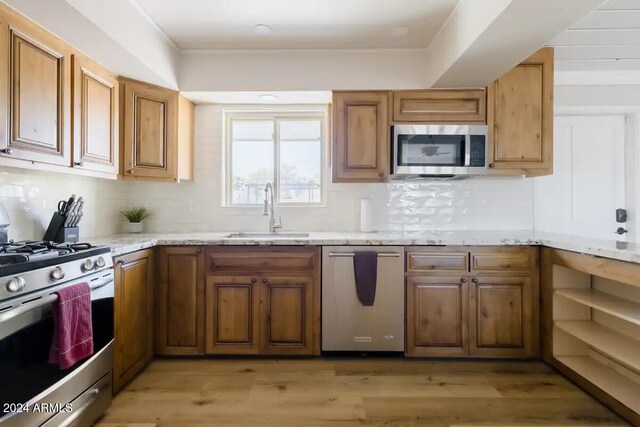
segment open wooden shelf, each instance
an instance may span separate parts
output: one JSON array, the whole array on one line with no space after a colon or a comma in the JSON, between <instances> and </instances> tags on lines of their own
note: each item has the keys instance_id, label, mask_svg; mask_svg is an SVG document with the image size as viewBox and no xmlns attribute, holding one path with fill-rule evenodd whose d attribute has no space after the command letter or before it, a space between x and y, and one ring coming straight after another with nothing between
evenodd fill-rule
<instances>
[{"instance_id":1,"label":"open wooden shelf","mask_svg":"<svg viewBox=\"0 0 640 427\"><path fill-rule=\"evenodd\" d=\"M640 326L640 303L631 301L592 289L560 289L555 292L564 297L616 317Z\"/></svg>"},{"instance_id":2,"label":"open wooden shelf","mask_svg":"<svg viewBox=\"0 0 640 427\"><path fill-rule=\"evenodd\" d=\"M556 359L592 383L627 407L640 414L640 383L635 381L611 368L603 364L588 356L556 356Z\"/></svg>"},{"instance_id":3,"label":"open wooden shelf","mask_svg":"<svg viewBox=\"0 0 640 427\"><path fill-rule=\"evenodd\" d=\"M555 326L561 330L581 340L596 350L623 365L635 371L640 372L640 342L601 325L595 322L587 320L566 320L555 322Z\"/></svg>"}]
</instances>

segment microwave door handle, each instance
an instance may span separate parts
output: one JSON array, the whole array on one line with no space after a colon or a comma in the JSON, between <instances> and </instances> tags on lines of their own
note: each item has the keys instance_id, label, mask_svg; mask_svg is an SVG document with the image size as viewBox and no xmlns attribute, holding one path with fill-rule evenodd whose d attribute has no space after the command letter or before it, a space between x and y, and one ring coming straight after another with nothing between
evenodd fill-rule
<instances>
[{"instance_id":1,"label":"microwave door handle","mask_svg":"<svg viewBox=\"0 0 640 427\"><path fill-rule=\"evenodd\" d=\"M471 136L468 132L465 136L465 140L464 159L464 166L466 167L470 167L471 157Z\"/></svg>"}]
</instances>

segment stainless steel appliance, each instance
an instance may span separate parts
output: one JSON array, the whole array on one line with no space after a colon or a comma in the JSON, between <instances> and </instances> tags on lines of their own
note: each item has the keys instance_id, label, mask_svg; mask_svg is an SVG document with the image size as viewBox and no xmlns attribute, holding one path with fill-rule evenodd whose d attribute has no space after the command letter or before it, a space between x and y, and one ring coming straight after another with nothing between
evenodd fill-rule
<instances>
[{"instance_id":1,"label":"stainless steel appliance","mask_svg":"<svg viewBox=\"0 0 640 427\"><path fill-rule=\"evenodd\" d=\"M0 244L0 427L63 426L90 426L109 406L112 398L114 273L109 247L93 247L88 244L54 244L42 242L11 242ZM48 363L49 349L53 336L52 303L57 299L54 290L87 281L91 288L94 355L64 371Z\"/></svg>"},{"instance_id":2,"label":"stainless steel appliance","mask_svg":"<svg viewBox=\"0 0 640 427\"><path fill-rule=\"evenodd\" d=\"M324 246L322 252L322 351L395 351L400 352L404 351L404 248L400 246L373 247L369 246ZM377 251L377 282L375 300L373 306L362 306L356 294L353 259L356 251Z\"/></svg>"},{"instance_id":3,"label":"stainless steel appliance","mask_svg":"<svg viewBox=\"0 0 640 427\"><path fill-rule=\"evenodd\" d=\"M392 165L392 179L398 179L418 177L455 177L481 175L487 174L487 158L488 146L486 125L423 125L400 124L393 126Z\"/></svg>"}]
</instances>

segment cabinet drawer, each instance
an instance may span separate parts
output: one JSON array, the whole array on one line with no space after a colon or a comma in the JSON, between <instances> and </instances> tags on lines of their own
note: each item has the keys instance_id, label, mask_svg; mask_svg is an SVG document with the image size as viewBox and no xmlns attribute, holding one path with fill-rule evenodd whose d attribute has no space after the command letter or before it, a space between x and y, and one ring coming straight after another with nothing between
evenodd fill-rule
<instances>
[{"instance_id":1,"label":"cabinet drawer","mask_svg":"<svg viewBox=\"0 0 640 427\"><path fill-rule=\"evenodd\" d=\"M409 122L434 123L486 123L486 95L485 90L427 90L423 91L398 91L393 93L393 119L395 123Z\"/></svg>"},{"instance_id":2,"label":"cabinet drawer","mask_svg":"<svg viewBox=\"0 0 640 427\"><path fill-rule=\"evenodd\" d=\"M493 272L504 271L525 272L530 270L530 258L529 253L488 253L484 254L472 254L471 259L471 272Z\"/></svg>"},{"instance_id":3,"label":"cabinet drawer","mask_svg":"<svg viewBox=\"0 0 640 427\"><path fill-rule=\"evenodd\" d=\"M314 267L314 252L272 252L250 251L235 252L231 251L219 252L212 251L208 253L208 271L211 273L228 270L239 270L243 271L250 270L312 270Z\"/></svg>"},{"instance_id":4,"label":"cabinet drawer","mask_svg":"<svg viewBox=\"0 0 640 427\"><path fill-rule=\"evenodd\" d=\"M464 252L459 253L451 252L430 253L426 252L423 253L411 252L407 256L407 272L414 272L442 271L451 272L457 272L466 273L468 270L468 253Z\"/></svg>"}]
</instances>

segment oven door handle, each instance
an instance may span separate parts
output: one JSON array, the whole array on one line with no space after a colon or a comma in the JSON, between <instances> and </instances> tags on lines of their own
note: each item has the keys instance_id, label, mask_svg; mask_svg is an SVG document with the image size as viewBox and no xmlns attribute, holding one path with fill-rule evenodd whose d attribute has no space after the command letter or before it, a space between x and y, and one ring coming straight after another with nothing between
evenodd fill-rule
<instances>
[{"instance_id":1,"label":"oven door handle","mask_svg":"<svg viewBox=\"0 0 640 427\"><path fill-rule=\"evenodd\" d=\"M28 312L50 304L56 301L58 297L54 292L46 296L33 301L27 302L15 308L0 314L0 324ZM108 279L97 282L90 285L90 288L92 292L107 285L113 281L112 276Z\"/></svg>"}]
</instances>

